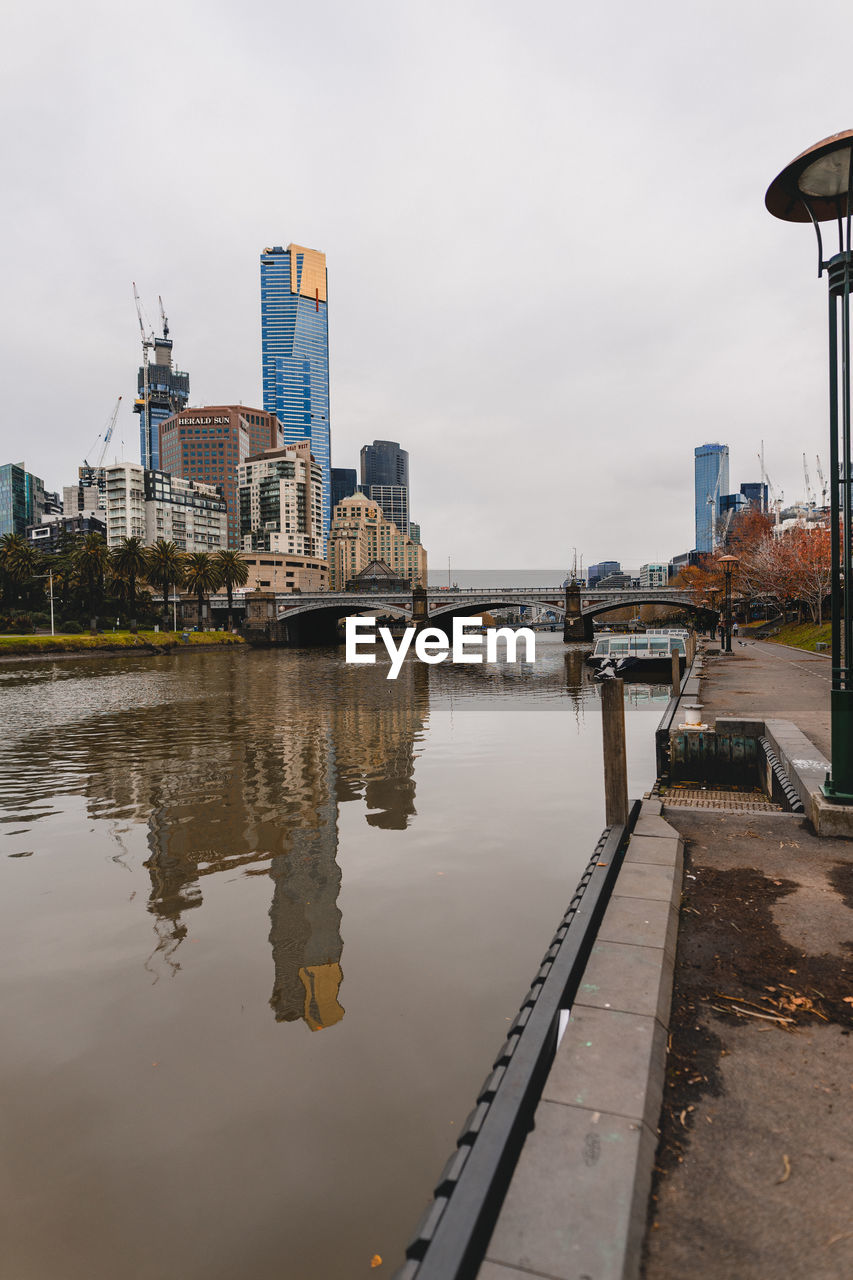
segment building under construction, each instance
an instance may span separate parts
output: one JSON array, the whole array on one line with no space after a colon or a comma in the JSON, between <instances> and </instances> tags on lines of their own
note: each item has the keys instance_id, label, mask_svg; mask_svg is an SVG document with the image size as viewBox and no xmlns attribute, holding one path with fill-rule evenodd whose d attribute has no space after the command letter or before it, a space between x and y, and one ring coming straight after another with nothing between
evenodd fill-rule
<instances>
[{"instance_id":1,"label":"building under construction","mask_svg":"<svg viewBox=\"0 0 853 1280\"><path fill-rule=\"evenodd\" d=\"M161 303L162 336L157 337L151 332L146 333L137 296L137 309L142 334L143 362L138 371L138 389L134 409L140 420L140 460L145 469L161 470L159 439L159 424L185 407L189 399L189 374L173 368L172 353L173 343L169 336L168 322Z\"/></svg>"}]
</instances>

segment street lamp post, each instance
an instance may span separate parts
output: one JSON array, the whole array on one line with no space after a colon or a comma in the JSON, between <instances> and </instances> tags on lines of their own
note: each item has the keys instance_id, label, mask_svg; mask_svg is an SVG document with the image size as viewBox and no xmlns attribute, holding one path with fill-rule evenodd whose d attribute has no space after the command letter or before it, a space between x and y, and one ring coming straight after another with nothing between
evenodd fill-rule
<instances>
[{"instance_id":1,"label":"street lamp post","mask_svg":"<svg viewBox=\"0 0 853 1280\"><path fill-rule=\"evenodd\" d=\"M830 490L831 546L831 631L832 653L831 727L831 769L822 790L828 799L853 804L853 603L851 553L851 443L850 300L853 254L851 247L851 216L853 212L853 130L848 130L818 142L791 162L772 182L764 198L768 211L780 220L813 224L817 239L819 277L827 272L829 296ZM838 229L838 252L825 260L820 223L834 222Z\"/></svg>"},{"instance_id":2,"label":"street lamp post","mask_svg":"<svg viewBox=\"0 0 853 1280\"><path fill-rule=\"evenodd\" d=\"M49 581L49 594L50 608L51 630L51 635L55 636L54 613L53 575L52 567L47 574L43 574L35 575L35 577L40 578L48 577Z\"/></svg>"},{"instance_id":3,"label":"street lamp post","mask_svg":"<svg viewBox=\"0 0 853 1280\"><path fill-rule=\"evenodd\" d=\"M738 557L731 555L725 555L719 558L718 563L723 567L725 587L725 631L723 651L727 653L732 653L731 642L732 619L731 612L732 599L731 592L731 583L732 575L740 562Z\"/></svg>"},{"instance_id":4,"label":"street lamp post","mask_svg":"<svg viewBox=\"0 0 853 1280\"><path fill-rule=\"evenodd\" d=\"M712 638L719 624L719 615L716 608L716 601L720 588L718 587L709 587L708 592L711 599L711 609L716 621L713 620L709 628L709 634Z\"/></svg>"}]
</instances>

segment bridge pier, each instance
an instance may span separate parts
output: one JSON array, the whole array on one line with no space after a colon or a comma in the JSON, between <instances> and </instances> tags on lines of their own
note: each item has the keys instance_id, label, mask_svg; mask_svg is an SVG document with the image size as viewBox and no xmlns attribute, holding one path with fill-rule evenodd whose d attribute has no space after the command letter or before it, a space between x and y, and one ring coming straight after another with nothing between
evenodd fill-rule
<instances>
[{"instance_id":1,"label":"bridge pier","mask_svg":"<svg viewBox=\"0 0 853 1280\"><path fill-rule=\"evenodd\" d=\"M564 644L575 641L591 641L594 635L592 616L583 615L581 607L581 586L579 582L573 581L566 586L565 593L565 615L563 633Z\"/></svg>"}]
</instances>

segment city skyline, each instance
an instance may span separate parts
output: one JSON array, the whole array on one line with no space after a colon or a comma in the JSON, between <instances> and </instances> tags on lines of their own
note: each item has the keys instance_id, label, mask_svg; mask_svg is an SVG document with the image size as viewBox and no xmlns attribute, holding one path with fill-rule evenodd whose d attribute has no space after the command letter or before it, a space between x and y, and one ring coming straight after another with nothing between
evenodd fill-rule
<instances>
[{"instance_id":1,"label":"city skyline","mask_svg":"<svg viewBox=\"0 0 853 1280\"><path fill-rule=\"evenodd\" d=\"M803 494L802 455L827 467L824 306L805 236L768 218L762 199L768 181L800 148L848 123L846 96L822 72L821 20L842 16L839 3L819 3L816 22L791 6L776 8L771 29L761 8L658 5L652 20L625 3L600 14L544 3L534 24L504 4L447 9L455 37L447 49L438 18L379 2L365 18L332 1L324 12L324 75L303 63L278 76L277 49L313 46L321 16L252 2L211 22L194 2L168 9L154 1L151 21L163 13L178 61L211 67L211 77L154 75L137 44L132 16L83 3L73 19L57 3L12 13L7 34L7 111L19 124L4 142L11 199L4 212L7 295L4 453L56 489L70 480L119 392L125 397L109 456L136 460L137 426L131 407L140 352L131 282L149 302L162 293L195 404L262 404L256 258L262 246L290 242L323 246L333 284L330 342L334 466L353 466L365 441L398 438L418 461L413 508L436 563L518 567L567 562L573 545L589 559L631 546L638 562L662 559L693 545L692 448L700 439L728 439L732 474L756 480L762 438L768 474L789 503ZM181 156L180 197L151 206L139 200L138 157L151 146L150 93L168 88L169 148ZM626 194L602 202L587 192L607 189L616 129L621 131ZM270 166L274 121L299 112L279 166ZM501 522L501 496L507 493L530 518L510 530ZM535 442L537 466L518 467L519 442ZM234 88L227 113L217 84L225 74Z\"/></svg>"}]
</instances>

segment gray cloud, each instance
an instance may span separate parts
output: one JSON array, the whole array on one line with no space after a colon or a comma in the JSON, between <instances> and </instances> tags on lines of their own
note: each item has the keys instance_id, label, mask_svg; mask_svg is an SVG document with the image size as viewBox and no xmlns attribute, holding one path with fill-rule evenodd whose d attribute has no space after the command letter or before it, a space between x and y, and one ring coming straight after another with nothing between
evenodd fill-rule
<instances>
[{"instance_id":1,"label":"gray cloud","mask_svg":"<svg viewBox=\"0 0 853 1280\"><path fill-rule=\"evenodd\" d=\"M763 210L763 192L775 173L803 147L850 124L847 87L829 80L826 49L848 13L840 3L673 4L461 3L151 4L143 10L85 2L74 7L43 2L11 11L4 49L3 353L3 460L22 459L53 488L69 481L120 393L126 454L138 456L132 404L139 353L130 282L135 278L151 313L162 292L172 325L177 361L191 373L193 402L260 401L258 253L265 244L295 241L326 250L329 268L334 464L356 465L359 445L375 436L399 438L412 455L413 506L434 564L531 567L568 563L573 545L589 560L615 556L632 565L687 549L693 541L692 450L707 438L730 443L733 485L756 478L762 437L773 482L791 499L803 493L802 454L826 456L825 283L817 281L811 232L776 222Z\"/></svg>"}]
</instances>

